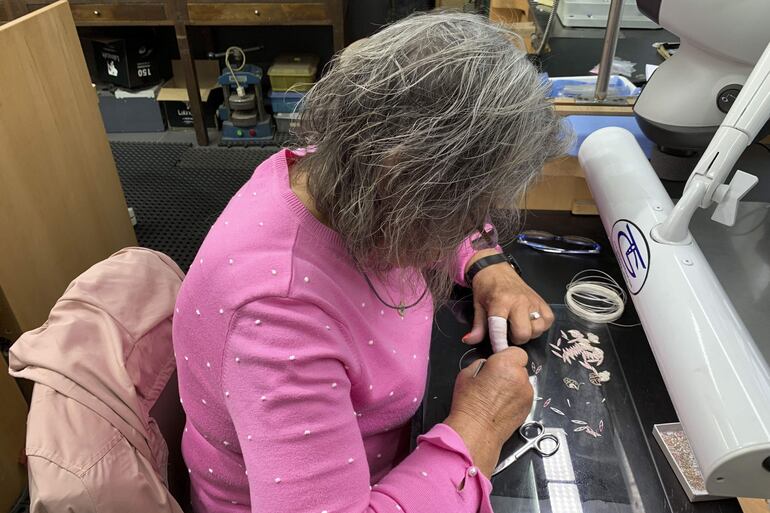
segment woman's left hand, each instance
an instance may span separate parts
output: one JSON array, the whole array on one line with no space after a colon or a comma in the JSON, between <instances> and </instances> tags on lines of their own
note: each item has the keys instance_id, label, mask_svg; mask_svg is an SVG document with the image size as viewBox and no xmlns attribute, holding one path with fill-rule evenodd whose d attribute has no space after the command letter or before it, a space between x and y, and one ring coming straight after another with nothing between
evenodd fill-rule
<instances>
[{"instance_id":1,"label":"woman's left hand","mask_svg":"<svg viewBox=\"0 0 770 513\"><path fill-rule=\"evenodd\" d=\"M497 323L507 320L510 325L514 344L520 345L538 337L550 328L554 320L554 315L548 304L532 289L524 281L509 264L497 264L484 268L475 275L472 283L474 306L474 317L472 330L462 338L463 342L469 344L476 344L482 341L487 331L487 325L492 326L490 337L495 348L507 346L507 329L495 329ZM482 256L486 256L486 252L480 252L470 261L469 265ZM533 319L535 313L539 314L539 318Z\"/></svg>"}]
</instances>

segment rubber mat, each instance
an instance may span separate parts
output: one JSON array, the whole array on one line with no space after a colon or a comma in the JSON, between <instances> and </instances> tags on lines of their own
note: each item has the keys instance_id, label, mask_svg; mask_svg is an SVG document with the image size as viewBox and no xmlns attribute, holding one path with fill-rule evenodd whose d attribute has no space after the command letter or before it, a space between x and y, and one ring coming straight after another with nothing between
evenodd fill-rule
<instances>
[{"instance_id":1,"label":"rubber mat","mask_svg":"<svg viewBox=\"0 0 770 513\"><path fill-rule=\"evenodd\" d=\"M178 168L189 169L241 169L250 168L252 171L257 165L279 150L275 147L273 148L194 148L182 154L178 164Z\"/></svg>"},{"instance_id":2,"label":"rubber mat","mask_svg":"<svg viewBox=\"0 0 770 513\"><path fill-rule=\"evenodd\" d=\"M112 142L113 152L128 206L134 209L137 220L135 230L139 244L169 255L186 272L210 228L235 193L250 177L257 166L278 149L218 149L196 148L181 144Z\"/></svg>"},{"instance_id":3,"label":"rubber mat","mask_svg":"<svg viewBox=\"0 0 770 513\"><path fill-rule=\"evenodd\" d=\"M192 148L191 144L172 143L126 142L110 142L114 158L119 170L138 169L152 170L157 169L166 169L175 166L184 153Z\"/></svg>"}]
</instances>

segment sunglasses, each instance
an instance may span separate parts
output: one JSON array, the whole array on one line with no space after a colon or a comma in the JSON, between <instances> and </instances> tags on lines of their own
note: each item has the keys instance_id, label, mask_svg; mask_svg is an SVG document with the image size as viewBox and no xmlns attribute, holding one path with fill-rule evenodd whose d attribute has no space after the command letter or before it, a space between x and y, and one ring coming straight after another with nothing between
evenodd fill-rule
<instances>
[{"instance_id":1,"label":"sunglasses","mask_svg":"<svg viewBox=\"0 0 770 513\"><path fill-rule=\"evenodd\" d=\"M556 254L599 254L601 250L601 245L595 241L585 237L568 235L566 236L559 236L546 231L528 230L517 235L516 242L539 251Z\"/></svg>"}]
</instances>

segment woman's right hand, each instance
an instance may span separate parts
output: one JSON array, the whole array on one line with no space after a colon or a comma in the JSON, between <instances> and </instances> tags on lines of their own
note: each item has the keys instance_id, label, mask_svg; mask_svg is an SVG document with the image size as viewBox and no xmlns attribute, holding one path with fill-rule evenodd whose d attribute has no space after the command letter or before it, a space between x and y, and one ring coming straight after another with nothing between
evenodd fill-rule
<instances>
[{"instance_id":1,"label":"woman's right hand","mask_svg":"<svg viewBox=\"0 0 770 513\"><path fill-rule=\"evenodd\" d=\"M443 422L450 426L463 438L476 466L489 477L497 462L502 445L524 421L531 409L533 398L533 390L530 384L526 367L528 359L526 352L519 347L511 347L489 357L476 377L473 376L482 361L476 361L461 371L456 380L450 416Z\"/></svg>"}]
</instances>

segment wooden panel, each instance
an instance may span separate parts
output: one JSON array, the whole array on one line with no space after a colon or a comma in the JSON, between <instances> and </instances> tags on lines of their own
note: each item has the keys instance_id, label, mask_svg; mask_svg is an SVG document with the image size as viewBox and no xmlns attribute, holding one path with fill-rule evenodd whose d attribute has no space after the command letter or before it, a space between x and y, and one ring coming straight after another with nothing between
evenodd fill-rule
<instances>
[{"instance_id":1,"label":"wooden panel","mask_svg":"<svg viewBox=\"0 0 770 513\"><path fill-rule=\"evenodd\" d=\"M247 24L281 25L292 24L331 24L325 3L280 4L266 3L215 3L188 3L189 20L193 23L207 24L222 23Z\"/></svg>"},{"instance_id":2,"label":"wooden panel","mask_svg":"<svg viewBox=\"0 0 770 513\"><path fill-rule=\"evenodd\" d=\"M47 318L49 311L71 280L95 263L124 247L136 244L115 166L72 17L67 2L63 0L0 27L0 150L2 170L0 174L0 241L11 241L0 252L0 286L20 328L25 331L40 326Z\"/></svg>"},{"instance_id":3,"label":"wooden panel","mask_svg":"<svg viewBox=\"0 0 770 513\"><path fill-rule=\"evenodd\" d=\"M73 17L77 23L91 22L93 23L121 21L132 21L136 20L149 21L162 21L167 19L165 7L161 4L101 4L72 4L71 7Z\"/></svg>"},{"instance_id":4,"label":"wooden panel","mask_svg":"<svg viewBox=\"0 0 770 513\"><path fill-rule=\"evenodd\" d=\"M1 23L8 20L10 18L9 17L6 12L6 8L5 3L1 0L0 1L0 23Z\"/></svg>"},{"instance_id":5,"label":"wooden panel","mask_svg":"<svg viewBox=\"0 0 770 513\"><path fill-rule=\"evenodd\" d=\"M750 499L740 498L739 501L741 507L744 513L770 513L770 507L767 500L763 499Z\"/></svg>"},{"instance_id":6,"label":"wooden panel","mask_svg":"<svg viewBox=\"0 0 770 513\"><path fill-rule=\"evenodd\" d=\"M25 431L27 412L27 406L15 381L8 373L8 369L4 359L0 358L0 402L4 411L0 417L0 472L0 511L10 511L18 499L27 483L26 469L21 463L25 445Z\"/></svg>"}]
</instances>

